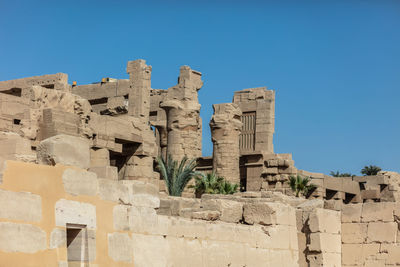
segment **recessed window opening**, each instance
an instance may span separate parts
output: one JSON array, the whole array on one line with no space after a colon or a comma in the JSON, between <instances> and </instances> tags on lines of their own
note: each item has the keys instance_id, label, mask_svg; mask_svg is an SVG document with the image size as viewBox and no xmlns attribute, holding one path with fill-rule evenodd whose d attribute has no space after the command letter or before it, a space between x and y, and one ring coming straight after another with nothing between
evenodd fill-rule
<instances>
[{"instance_id":1,"label":"recessed window opening","mask_svg":"<svg viewBox=\"0 0 400 267\"><path fill-rule=\"evenodd\" d=\"M86 225L74 224L67 224L66 234L67 240L67 254L68 262L69 266L75 266L84 267L88 266L88 237Z\"/></svg>"}]
</instances>

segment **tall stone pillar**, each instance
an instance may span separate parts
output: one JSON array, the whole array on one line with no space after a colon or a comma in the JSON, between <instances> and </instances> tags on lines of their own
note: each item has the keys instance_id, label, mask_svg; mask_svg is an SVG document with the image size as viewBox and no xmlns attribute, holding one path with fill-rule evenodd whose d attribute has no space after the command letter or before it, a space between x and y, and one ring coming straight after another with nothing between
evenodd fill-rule
<instances>
[{"instance_id":1,"label":"tall stone pillar","mask_svg":"<svg viewBox=\"0 0 400 267\"><path fill-rule=\"evenodd\" d=\"M133 61L129 61L127 65L127 73L129 73L129 95L128 118L135 128L140 128L141 130L143 140L132 156L127 160L124 172L124 179L129 180L140 180L152 183L159 184L153 171L153 161L157 154L157 151L155 147L155 138L149 124L150 102L151 76L152 67L147 65L145 61L140 59Z\"/></svg>"},{"instance_id":2,"label":"tall stone pillar","mask_svg":"<svg viewBox=\"0 0 400 267\"><path fill-rule=\"evenodd\" d=\"M202 87L203 83L201 79L201 73L193 70L186 66L180 68L180 74L177 85L168 89L167 97L159 105L166 111L167 119L167 130L168 134L167 141L167 153L171 155L173 159L180 160L186 155L189 159L201 156L201 139L202 125L200 115L200 108L201 106L198 101L198 90Z\"/></svg>"},{"instance_id":3,"label":"tall stone pillar","mask_svg":"<svg viewBox=\"0 0 400 267\"><path fill-rule=\"evenodd\" d=\"M127 67L127 73L129 73L129 80L130 84L129 93L129 105L128 114L136 117L143 118L146 123L149 119L150 105L151 75L152 67L147 65L146 64L145 60L140 59L133 61L129 61Z\"/></svg>"},{"instance_id":4,"label":"tall stone pillar","mask_svg":"<svg viewBox=\"0 0 400 267\"><path fill-rule=\"evenodd\" d=\"M213 146L213 171L218 175L233 183L240 184L239 161L240 152L239 147L239 136L241 132L242 125L241 118L242 113L238 105L231 103L224 104L213 104L214 112L210 124Z\"/></svg>"}]
</instances>

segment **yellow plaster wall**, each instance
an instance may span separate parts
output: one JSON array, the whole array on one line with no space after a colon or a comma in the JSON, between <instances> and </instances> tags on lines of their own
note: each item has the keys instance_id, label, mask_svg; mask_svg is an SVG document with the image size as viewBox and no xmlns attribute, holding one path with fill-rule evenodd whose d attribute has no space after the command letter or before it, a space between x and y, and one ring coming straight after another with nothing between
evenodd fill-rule
<instances>
[{"instance_id":1,"label":"yellow plaster wall","mask_svg":"<svg viewBox=\"0 0 400 267\"><path fill-rule=\"evenodd\" d=\"M0 185L0 189L17 192L29 192L41 196L42 204L42 218L40 222L29 222L5 219L0 218L0 222L11 222L29 224L35 225L46 232L47 244L47 249L33 254L25 253L9 253L0 251L0 267L37 267L58 266L58 261L67 261L67 248L50 249L50 234L55 227L55 205L58 200L64 199L88 203L96 206L96 218L97 222L96 237L96 260L91 262L89 266L121 266L133 266L133 263L115 262L108 256L108 243L107 234L116 232L113 228L113 208L117 203L100 199L98 196L74 196L69 194L64 191L62 180L62 175L65 169L72 168L59 165L55 166L48 166L12 161L7 161L5 170L3 176L3 181Z\"/></svg>"}]
</instances>

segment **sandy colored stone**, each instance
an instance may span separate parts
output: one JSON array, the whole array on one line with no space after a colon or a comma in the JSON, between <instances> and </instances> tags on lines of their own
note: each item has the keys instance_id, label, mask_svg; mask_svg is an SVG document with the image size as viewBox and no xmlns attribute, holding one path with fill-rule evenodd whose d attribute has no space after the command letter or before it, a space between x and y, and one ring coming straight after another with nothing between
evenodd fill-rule
<instances>
[{"instance_id":1,"label":"sandy colored stone","mask_svg":"<svg viewBox=\"0 0 400 267\"><path fill-rule=\"evenodd\" d=\"M310 214L309 219L309 227L311 232L318 232L327 233L340 234L341 230L341 216L340 212L336 211L317 208Z\"/></svg>"},{"instance_id":2,"label":"sandy colored stone","mask_svg":"<svg viewBox=\"0 0 400 267\"><path fill-rule=\"evenodd\" d=\"M55 207L55 220L56 226L66 227L67 223L78 224L82 224L86 225L88 229L96 229L96 208L94 205L87 203L69 200L61 199L56 202Z\"/></svg>"},{"instance_id":3,"label":"sandy colored stone","mask_svg":"<svg viewBox=\"0 0 400 267\"><path fill-rule=\"evenodd\" d=\"M381 244L343 244L342 247L342 264L345 265L353 265L362 264L366 258L377 255L379 253L380 245Z\"/></svg>"},{"instance_id":4,"label":"sandy colored stone","mask_svg":"<svg viewBox=\"0 0 400 267\"><path fill-rule=\"evenodd\" d=\"M88 195L95 196L98 192L98 182L96 173L80 170L70 169L66 169L63 174L62 177L64 188L66 192L72 195Z\"/></svg>"},{"instance_id":5,"label":"sandy colored stone","mask_svg":"<svg viewBox=\"0 0 400 267\"><path fill-rule=\"evenodd\" d=\"M235 201L224 199L208 199L210 200L206 200L202 201L202 205L204 209L209 210L215 210L220 212L221 214L220 220L226 222L238 223L242 219L243 215L243 203L242 203Z\"/></svg>"},{"instance_id":6,"label":"sandy colored stone","mask_svg":"<svg viewBox=\"0 0 400 267\"><path fill-rule=\"evenodd\" d=\"M342 231L342 243L348 243L361 244L366 242L368 225L367 223L342 223L341 227Z\"/></svg>"},{"instance_id":7,"label":"sandy colored stone","mask_svg":"<svg viewBox=\"0 0 400 267\"><path fill-rule=\"evenodd\" d=\"M113 166L104 166L102 167L93 167L89 168L89 171L94 173L100 178L104 178L112 180L118 180L118 168Z\"/></svg>"},{"instance_id":8,"label":"sandy colored stone","mask_svg":"<svg viewBox=\"0 0 400 267\"><path fill-rule=\"evenodd\" d=\"M27 224L20 224L8 222L0 222L0 250L6 252L11 252L34 253L46 249L46 232L39 228L39 227Z\"/></svg>"},{"instance_id":9,"label":"sandy colored stone","mask_svg":"<svg viewBox=\"0 0 400 267\"><path fill-rule=\"evenodd\" d=\"M43 164L52 165L59 164L75 166L79 167L83 169L88 169L90 166L90 157L89 144L88 140L81 138L72 136L64 135L58 135L49 138L42 141L37 148L37 158L39 163Z\"/></svg>"},{"instance_id":10,"label":"sandy colored stone","mask_svg":"<svg viewBox=\"0 0 400 267\"><path fill-rule=\"evenodd\" d=\"M213 171L219 176L223 177L232 183L240 185L239 168L239 155L240 155L238 139L241 131L242 123L240 119L242 112L236 104L230 103L213 105L214 113L210 122L210 127L212 135L213 149Z\"/></svg>"},{"instance_id":11,"label":"sandy colored stone","mask_svg":"<svg viewBox=\"0 0 400 267\"><path fill-rule=\"evenodd\" d=\"M341 237L339 234L321 233L311 233L310 236L310 243L308 247L310 251L324 252L333 253L341 253Z\"/></svg>"},{"instance_id":12,"label":"sandy colored stone","mask_svg":"<svg viewBox=\"0 0 400 267\"><path fill-rule=\"evenodd\" d=\"M359 203L357 204L353 204L343 205L342 208L342 221L343 223L360 222L361 220L361 214L363 206L363 203Z\"/></svg>"},{"instance_id":13,"label":"sandy colored stone","mask_svg":"<svg viewBox=\"0 0 400 267\"><path fill-rule=\"evenodd\" d=\"M122 181L122 184L128 188L129 196L129 203L134 206L143 207L158 208L160 205L160 201L158 193L158 188L154 185L146 182L131 180L127 181Z\"/></svg>"},{"instance_id":14,"label":"sandy colored stone","mask_svg":"<svg viewBox=\"0 0 400 267\"><path fill-rule=\"evenodd\" d=\"M116 233L118 232L114 233L108 234L108 254L114 261L121 262L119 261L126 262L132 262L132 243L131 239L127 233Z\"/></svg>"},{"instance_id":15,"label":"sandy colored stone","mask_svg":"<svg viewBox=\"0 0 400 267\"><path fill-rule=\"evenodd\" d=\"M26 221L27 222L37 222L41 221L42 217L42 205L41 196L26 192L15 192L3 190L0 189L0 218L5 219Z\"/></svg>"},{"instance_id":16,"label":"sandy colored stone","mask_svg":"<svg viewBox=\"0 0 400 267\"><path fill-rule=\"evenodd\" d=\"M50 236L50 247L51 249L63 247L66 247L67 243L66 233L66 229L64 228L54 228L51 233Z\"/></svg>"},{"instance_id":17,"label":"sandy colored stone","mask_svg":"<svg viewBox=\"0 0 400 267\"><path fill-rule=\"evenodd\" d=\"M130 230L129 219L129 213L130 207L127 205L115 205L113 209L113 225L115 230L120 231L126 231Z\"/></svg>"},{"instance_id":18,"label":"sandy colored stone","mask_svg":"<svg viewBox=\"0 0 400 267\"><path fill-rule=\"evenodd\" d=\"M276 224L289 225L296 226L296 218L294 208L284 204L278 203L263 202L259 203L248 203L244 204L243 209L243 213L244 221L249 224L254 224L271 225Z\"/></svg>"},{"instance_id":19,"label":"sandy colored stone","mask_svg":"<svg viewBox=\"0 0 400 267\"><path fill-rule=\"evenodd\" d=\"M395 206L396 205L392 202L380 202L376 203L364 203L362 207L361 221L364 222L372 222L376 221L391 222L393 221L393 213Z\"/></svg>"},{"instance_id":20,"label":"sandy colored stone","mask_svg":"<svg viewBox=\"0 0 400 267\"><path fill-rule=\"evenodd\" d=\"M101 199L106 200L117 202L120 202L126 204L130 203L130 201L129 188L120 182L114 180L98 178L99 191L99 195Z\"/></svg>"},{"instance_id":21,"label":"sandy colored stone","mask_svg":"<svg viewBox=\"0 0 400 267\"><path fill-rule=\"evenodd\" d=\"M376 242L379 243L395 243L396 241L396 237L398 226L398 224L394 222L371 222L368 224L367 239L368 243Z\"/></svg>"}]
</instances>

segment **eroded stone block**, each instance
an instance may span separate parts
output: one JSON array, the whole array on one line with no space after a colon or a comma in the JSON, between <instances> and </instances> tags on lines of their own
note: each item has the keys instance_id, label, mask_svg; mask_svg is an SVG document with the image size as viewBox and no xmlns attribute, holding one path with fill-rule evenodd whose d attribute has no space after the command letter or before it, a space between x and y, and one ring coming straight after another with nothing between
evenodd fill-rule
<instances>
[{"instance_id":1,"label":"eroded stone block","mask_svg":"<svg viewBox=\"0 0 400 267\"><path fill-rule=\"evenodd\" d=\"M97 194L98 190L98 182L96 173L86 171L71 169L66 169L62 175L62 179L65 192L74 195L88 195L93 196Z\"/></svg>"},{"instance_id":2,"label":"eroded stone block","mask_svg":"<svg viewBox=\"0 0 400 267\"><path fill-rule=\"evenodd\" d=\"M340 212L318 208L317 208L310 214L309 219L309 225L311 232L318 232L329 233L340 234L341 230L341 223Z\"/></svg>"},{"instance_id":3,"label":"eroded stone block","mask_svg":"<svg viewBox=\"0 0 400 267\"><path fill-rule=\"evenodd\" d=\"M0 218L25 221L30 222L39 222L42 218L42 207L41 196L37 195L26 192L15 192L3 190L0 189Z\"/></svg>"},{"instance_id":4,"label":"eroded stone block","mask_svg":"<svg viewBox=\"0 0 400 267\"><path fill-rule=\"evenodd\" d=\"M132 243L131 239L127 233L121 233L115 232L117 233L108 234L108 255L115 261L132 262L132 255L133 257L132 248Z\"/></svg>"},{"instance_id":5,"label":"eroded stone block","mask_svg":"<svg viewBox=\"0 0 400 267\"><path fill-rule=\"evenodd\" d=\"M88 169L90 166L90 157L89 144L88 140L82 138L66 135L58 135L46 139L40 142L37 148L37 159L40 164L52 165L59 164L75 166L79 167L83 169Z\"/></svg>"},{"instance_id":6,"label":"eroded stone block","mask_svg":"<svg viewBox=\"0 0 400 267\"><path fill-rule=\"evenodd\" d=\"M343 223L341 227L342 231L342 243L353 243L357 244L357 243L361 244L365 242L367 237L367 223Z\"/></svg>"},{"instance_id":7,"label":"eroded stone block","mask_svg":"<svg viewBox=\"0 0 400 267\"><path fill-rule=\"evenodd\" d=\"M396 241L397 227L398 227L397 223L393 222L370 222L368 225L367 237L367 241L370 243L374 242L383 243L395 243Z\"/></svg>"},{"instance_id":8,"label":"eroded stone block","mask_svg":"<svg viewBox=\"0 0 400 267\"><path fill-rule=\"evenodd\" d=\"M88 229L96 229L96 208L94 205L87 203L69 200L61 199L55 203L55 213L56 219L55 221L57 226L66 227L67 223L72 224L81 224L86 225Z\"/></svg>"},{"instance_id":9,"label":"eroded stone block","mask_svg":"<svg viewBox=\"0 0 400 267\"><path fill-rule=\"evenodd\" d=\"M361 220L363 222L371 222L378 221L391 222L394 220L393 216L393 212L395 207L395 203L393 202L376 202L378 203L372 202L374 203L363 203L362 209Z\"/></svg>"},{"instance_id":10,"label":"eroded stone block","mask_svg":"<svg viewBox=\"0 0 400 267\"><path fill-rule=\"evenodd\" d=\"M32 225L26 224L21 224L6 222L0 222L0 250L6 252L11 252L34 253L46 249L46 232L38 227Z\"/></svg>"},{"instance_id":11,"label":"eroded stone block","mask_svg":"<svg viewBox=\"0 0 400 267\"><path fill-rule=\"evenodd\" d=\"M361 213L363 205L363 203L360 203L356 204L352 204L342 205L342 221L343 223L360 222L361 220Z\"/></svg>"}]
</instances>

